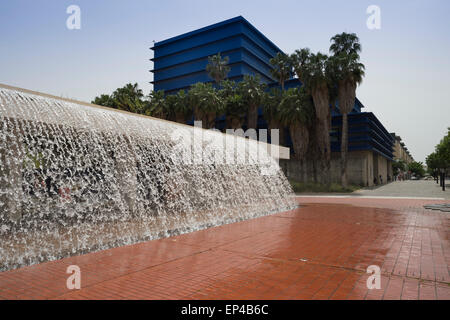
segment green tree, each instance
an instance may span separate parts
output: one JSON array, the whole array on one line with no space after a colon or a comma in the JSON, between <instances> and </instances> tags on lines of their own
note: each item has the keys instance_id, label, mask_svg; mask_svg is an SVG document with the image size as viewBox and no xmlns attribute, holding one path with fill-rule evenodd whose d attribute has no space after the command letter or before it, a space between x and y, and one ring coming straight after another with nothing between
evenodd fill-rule
<instances>
[{"instance_id":1,"label":"green tree","mask_svg":"<svg viewBox=\"0 0 450 320\"><path fill-rule=\"evenodd\" d=\"M448 130L447 134L440 142L436 147L436 152L438 156L439 164L440 168L445 169L446 169L450 168L450 128L448 128Z\"/></svg>"},{"instance_id":2,"label":"green tree","mask_svg":"<svg viewBox=\"0 0 450 320\"><path fill-rule=\"evenodd\" d=\"M246 112L244 102L238 90L238 86L235 81L225 80L221 82L221 89L219 92L219 97L223 103L225 113L227 128L236 129L241 128L244 122Z\"/></svg>"},{"instance_id":3,"label":"green tree","mask_svg":"<svg viewBox=\"0 0 450 320\"><path fill-rule=\"evenodd\" d=\"M98 97L94 97L96 98L90 103L94 104L107 107L117 108L117 107L114 102L114 101L110 95L106 94L102 94Z\"/></svg>"},{"instance_id":4,"label":"green tree","mask_svg":"<svg viewBox=\"0 0 450 320\"><path fill-rule=\"evenodd\" d=\"M277 88L273 88L264 95L263 102L263 109L264 117L268 123L269 134L271 134L271 130L275 129L279 130L279 144L284 146L284 129L282 124L280 120L280 105L283 95L281 90Z\"/></svg>"},{"instance_id":5,"label":"green tree","mask_svg":"<svg viewBox=\"0 0 450 320\"><path fill-rule=\"evenodd\" d=\"M188 102L188 97L184 91L185 90L181 90L174 94L166 95L165 100L163 104L164 112L168 120L173 121L180 123L186 123L188 117L192 116L192 110Z\"/></svg>"},{"instance_id":6,"label":"green tree","mask_svg":"<svg viewBox=\"0 0 450 320\"><path fill-rule=\"evenodd\" d=\"M332 70L329 66L329 59L327 55L320 53L315 54L311 53L309 48L297 50L291 57L293 64L294 70L300 80L308 93L312 96L316 115L314 129L314 136L318 153L322 183L330 184L330 171L331 153L329 132L330 130L330 88L332 76L328 73Z\"/></svg>"},{"instance_id":7,"label":"green tree","mask_svg":"<svg viewBox=\"0 0 450 320\"><path fill-rule=\"evenodd\" d=\"M329 60L328 66L329 70L328 73L332 77L331 81L337 85L337 97L339 106L339 110L342 116L341 158L341 183L344 188L348 186L347 171L348 139L348 115L352 110L354 106L356 97L356 88L362 81L364 74L364 65L359 62L360 58L359 53L361 50L359 39L354 33L343 33L332 36L330 50L334 54Z\"/></svg>"},{"instance_id":8,"label":"green tree","mask_svg":"<svg viewBox=\"0 0 450 320\"><path fill-rule=\"evenodd\" d=\"M281 87L281 88L284 92L284 85L287 80L289 80L292 74L292 62L289 56L283 53L279 52L278 52L276 56L269 60L270 63L273 67L271 71L272 76L280 83Z\"/></svg>"},{"instance_id":9,"label":"green tree","mask_svg":"<svg viewBox=\"0 0 450 320\"><path fill-rule=\"evenodd\" d=\"M145 113L145 108L148 102L144 99L144 95L141 89L139 88L137 83L128 83L123 87L116 89L111 95L103 94L99 97L96 97L91 103L95 104L115 108L117 109L140 114Z\"/></svg>"},{"instance_id":10,"label":"green tree","mask_svg":"<svg viewBox=\"0 0 450 320\"><path fill-rule=\"evenodd\" d=\"M167 107L165 99L165 94L163 90L158 90L160 91L152 91L149 96L149 99L145 114L149 116L158 117L156 118L164 119L168 120L170 116L170 112Z\"/></svg>"},{"instance_id":11,"label":"green tree","mask_svg":"<svg viewBox=\"0 0 450 320\"><path fill-rule=\"evenodd\" d=\"M222 58L220 52L216 55L208 57L208 66L207 64L206 70L209 76L218 84L226 78L230 70L230 66L227 66L229 62L229 57Z\"/></svg>"},{"instance_id":12,"label":"green tree","mask_svg":"<svg viewBox=\"0 0 450 320\"><path fill-rule=\"evenodd\" d=\"M164 100L162 106L163 106L166 119L170 121L175 121L175 114L174 109L177 102L177 95L173 94L167 94L166 96L165 94Z\"/></svg>"},{"instance_id":13,"label":"green tree","mask_svg":"<svg viewBox=\"0 0 450 320\"><path fill-rule=\"evenodd\" d=\"M179 90L175 96L176 98L173 103L173 111L175 116L175 120L176 122L185 124L188 119L192 116L193 112L192 108L189 104L188 97L184 90Z\"/></svg>"},{"instance_id":14,"label":"green tree","mask_svg":"<svg viewBox=\"0 0 450 320\"><path fill-rule=\"evenodd\" d=\"M145 103L143 99L144 95L141 89L139 88L137 83L132 84L128 82L124 87L116 89L112 94L112 98L114 102L118 109L135 113L143 113Z\"/></svg>"},{"instance_id":15,"label":"green tree","mask_svg":"<svg viewBox=\"0 0 450 320\"><path fill-rule=\"evenodd\" d=\"M443 169L445 173L450 167L450 126L448 129L447 135L443 137L440 142L435 148L435 151L429 155L426 159L426 163L428 167L429 172L433 174L433 176L437 178Z\"/></svg>"},{"instance_id":16,"label":"green tree","mask_svg":"<svg viewBox=\"0 0 450 320\"><path fill-rule=\"evenodd\" d=\"M312 98L306 91L305 88L292 88L284 92L280 105L280 119L282 123L288 127L294 150L294 157L303 163L308 149L309 139L309 128L314 118L314 108Z\"/></svg>"},{"instance_id":17,"label":"green tree","mask_svg":"<svg viewBox=\"0 0 450 320\"><path fill-rule=\"evenodd\" d=\"M226 98L224 102L226 115L226 119L227 127L235 130L241 128L244 122L245 114L244 102L241 95L236 93L231 95Z\"/></svg>"},{"instance_id":18,"label":"green tree","mask_svg":"<svg viewBox=\"0 0 450 320\"><path fill-rule=\"evenodd\" d=\"M395 176L402 172L406 171L406 163L402 160L397 160L392 163L393 175Z\"/></svg>"},{"instance_id":19,"label":"green tree","mask_svg":"<svg viewBox=\"0 0 450 320\"><path fill-rule=\"evenodd\" d=\"M196 120L202 120L202 128L209 129L215 127L215 121L217 114L223 113L223 102L220 98L216 89L212 85L211 83L197 83L192 86L188 93L188 98L189 104L194 111L194 115Z\"/></svg>"},{"instance_id":20,"label":"green tree","mask_svg":"<svg viewBox=\"0 0 450 320\"><path fill-rule=\"evenodd\" d=\"M439 174L440 165L440 161L436 152L434 152L429 155L426 158L427 171L428 171L436 180Z\"/></svg>"},{"instance_id":21,"label":"green tree","mask_svg":"<svg viewBox=\"0 0 450 320\"><path fill-rule=\"evenodd\" d=\"M332 42L330 49L331 52L336 55L342 54L342 53L347 55L354 54L359 54L361 51L361 45L359 39L355 33L347 33L343 32L332 37L330 41Z\"/></svg>"},{"instance_id":22,"label":"green tree","mask_svg":"<svg viewBox=\"0 0 450 320\"><path fill-rule=\"evenodd\" d=\"M255 75L257 76L244 75L244 79L239 83L238 88L239 94L243 102L243 107L248 105L247 114L247 128L257 129L258 112L258 108L262 102L265 94L266 85L261 82L261 78L259 74Z\"/></svg>"},{"instance_id":23,"label":"green tree","mask_svg":"<svg viewBox=\"0 0 450 320\"><path fill-rule=\"evenodd\" d=\"M425 171L423 167L423 163L421 162L415 162L415 161L408 164L408 170L412 172L411 173L418 177L423 177L425 173Z\"/></svg>"}]
</instances>

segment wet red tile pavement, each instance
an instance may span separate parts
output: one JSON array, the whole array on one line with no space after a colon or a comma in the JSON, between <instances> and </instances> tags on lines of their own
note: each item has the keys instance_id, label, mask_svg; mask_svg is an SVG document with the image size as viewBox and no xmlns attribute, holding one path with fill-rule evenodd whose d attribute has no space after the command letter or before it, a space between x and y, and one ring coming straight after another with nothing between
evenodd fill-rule
<instances>
[{"instance_id":1,"label":"wet red tile pavement","mask_svg":"<svg viewBox=\"0 0 450 320\"><path fill-rule=\"evenodd\" d=\"M449 239L450 217L448 213L424 210L423 204L446 202L435 200L400 199L323 198L299 198L302 207L295 210L169 238L87 254L0 273L0 299L450 299L450 243ZM68 290L66 286L67 275L66 270L69 265L78 265L81 270L81 290ZM381 269L381 289L368 290L366 268L371 265L378 265Z\"/></svg>"}]
</instances>

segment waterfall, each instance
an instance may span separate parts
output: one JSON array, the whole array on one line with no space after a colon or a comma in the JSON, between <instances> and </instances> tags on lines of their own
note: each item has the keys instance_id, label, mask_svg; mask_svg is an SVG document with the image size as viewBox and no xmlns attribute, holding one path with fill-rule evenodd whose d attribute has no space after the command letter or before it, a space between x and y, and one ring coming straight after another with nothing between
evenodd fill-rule
<instances>
[{"instance_id":1,"label":"waterfall","mask_svg":"<svg viewBox=\"0 0 450 320\"><path fill-rule=\"evenodd\" d=\"M24 91L0 87L0 271L65 257L184 233L292 209L297 206L290 185L273 157L256 141L228 135L216 131L200 129L166 121ZM233 148L223 142L234 141Z\"/></svg>"}]
</instances>

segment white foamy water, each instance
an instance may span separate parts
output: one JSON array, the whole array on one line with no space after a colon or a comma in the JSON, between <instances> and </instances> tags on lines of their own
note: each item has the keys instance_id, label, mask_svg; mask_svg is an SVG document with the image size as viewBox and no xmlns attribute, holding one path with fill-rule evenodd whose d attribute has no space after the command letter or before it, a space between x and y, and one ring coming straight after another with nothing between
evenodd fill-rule
<instances>
[{"instance_id":1,"label":"white foamy water","mask_svg":"<svg viewBox=\"0 0 450 320\"><path fill-rule=\"evenodd\" d=\"M224 147L225 134L201 129L202 139L195 144L193 128L151 118L108 110L0 87L0 271L78 254L179 234L296 208L291 187L274 159L264 150L255 153L258 144L254 141L248 141L249 152L245 150L246 143L238 143L235 150ZM247 161L239 164L225 162L222 158L233 159L247 153ZM271 175L262 174L270 166ZM232 138L242 142L242 138Z\"/></svg>"}]
</instances>

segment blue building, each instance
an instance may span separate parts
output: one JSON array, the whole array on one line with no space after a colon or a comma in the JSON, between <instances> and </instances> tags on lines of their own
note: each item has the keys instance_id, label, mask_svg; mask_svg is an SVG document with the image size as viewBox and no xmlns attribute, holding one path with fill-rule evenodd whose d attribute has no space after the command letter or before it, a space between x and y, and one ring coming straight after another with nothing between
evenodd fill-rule
<instances>
[{"instance_id":1,"label":"blue building","mask_svg":"<svg viewBox=\"0 0 450 320\"><path fill-rule=\"evenodd\" d=\"M271 83L275 82L270 73L271 67L269 60L282 50L268 39L245 19L240 16L235 18L224 21L162 41L158 42L151 48L154 52L154 69L150 71L154 72L154 90L163 90L167 93L175 92L181 89L187 89L193 84L200 82L212 82L205 71L208 61L208 57L220 52L222 56L228 56L230 71L227 79L239 81L246 74L259 74L265 83Z\"/></svg>"},{"instance_id":2,"label":"blue building","mask_svg":"<svg viewBox=\"0 0 450 320\"><path fill-rule=\"evenodd\" d=\"M228 57L230 70L227 79L239 81L247 74L252 75L259 74L262 80L270 87L280 86L270 73L272 67L268 61L279 52L284 52L240 15L239 16L203 28L186 33L158 42L151 48L154 52L153 62L154 90L163 90L168 94L174 93L180 90L188 90L190 86L198 82L212 82L206 71L208 57L221 53L222 57ZM376 183L383 183L392 178L392 168L390 163L393 159L393 148L394 140L373 113L362 112L363 104L357 99L353 110L349 115L349 167L355 170L349 170L349 182L364 185L372 185ZM342 118L339 112L332 110L332 128L330 134L332 153L332 166L335 170L333 180L339 181L339 155ZM311 168L301 168L291 159L282 165L288 175L297 180L309 180ZM302 84L297 79L292 78L285 83L285 88L298 87ZM259 110L258 128L267 128L267 124L263 117L262 110ZM218 117L217 122L217 128L221 129L225 124L224 117ZM286 142L286 146L291 147L289 136Z\"/></svg>"}]
</instances>

